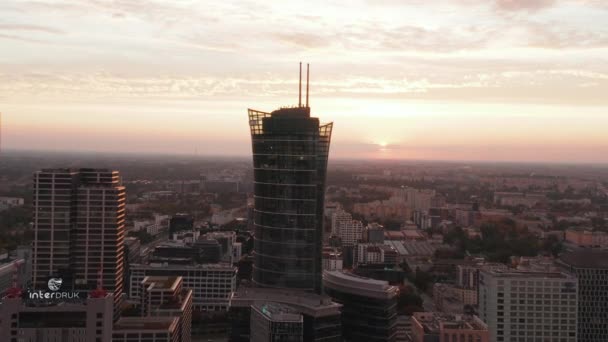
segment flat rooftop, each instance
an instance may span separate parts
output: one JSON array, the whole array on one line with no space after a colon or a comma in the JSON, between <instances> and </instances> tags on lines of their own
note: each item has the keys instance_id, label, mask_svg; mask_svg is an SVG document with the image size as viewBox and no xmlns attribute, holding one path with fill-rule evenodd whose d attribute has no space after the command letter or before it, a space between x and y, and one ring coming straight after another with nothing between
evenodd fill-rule
<instances>
[{"instance_id":1,"label":"flat rooftop","mask_svg":"<svg viewBox=\"0 0 608 342\"><path fill-rule=\"evenodd\" d=\"M330 297L313 293L294 290L265 288L254 288L240 287L232 296L230 300L230 305L238 307L249 307L257 302L272 302L284 304L291 306L299 312L314 317L322 317L330 315L339 314L341 305L332 301Z\"/></svg>"},{"instance_id":2,"label":"flat rooftop","mask_svg":"<svg viewBox=\"0 0 608 342\"><path fill-rule=\"evenodd\" d=\"M567 279L574 278L574 276L563 272L557 271L542 271L521 269L507 268L490 268L482 267L481 271L488 273L496 277L521 278L544 278L563 279Z\"/></svg>"},{"instance_id":3,"label":"flat rooftop","mask_svg":"<svg viewBox=\"0 0 608 342\"><path fill-rule=\"evenodd\" d=\"M146 276L142 282L144 284L148 286L148 289L163 290L174 290L179 284L182 280L182 276Z\"/></svg>"},{"instance_id":4,"label":"flat rooftop","mask_svg":"<svg viewBox=\"0 0 608 342\"><path fill-rule=\"evenodd\" d=\"M269 319L273 321L288 322L303 322L303 318L301 314L294 308L288 305L277 303L272 302L266 303L260 302L256 302L252 307L252 308L265 316Z\"/></svg>"},{"instance_id":5,"label":"flat rooftop","mask_svg":"<svg viewBox=\"0 0 608 342\"><path fill-rule=\"evenodd\" d=\"M118 320L114 325L114 332L120 332L120 330L131 331L133 330L138 331L146 330L144 331L174 331L178 325L179 319L178 317L123 317Z\"/></svg>"},{"instance_id":6,"label":"flat rooftop","mask_svg":"<svg viewBox=\"0 0 608 342\"><path fill-rule=\"evenodd\" d=\"M421 313L416 313L412 316L417 322L421 324L426 333L438 333L442 327L445 329L466 330L481 331L488 330L488 326L475 316L471 315L448 314L439 312L419 312Z\"/></svg>"},{"instance_id":7,"label":"flat rooftop","mask_svg":"<svg viewBox=\"0 0 608 342\"><path fill-rule=\"evenodd\" d=\"M397 287L389 285L387 281L380 280L364 277L345 271L323 271L323 281L324 285L344 292L362 295L382 299L391 298L397 295L399 291Z\"/></svg>"},{"instance_id":8,"label":"flat rooftop","mask_svg":"<svg viewBox=\"0 0 608 342\"><path fill-rule=\"evenodd\" d=\"M605 269L608 268L608 250L597 250L591 249L589 250L581 250L572 252L564 253L560 258L562 262L570 266L578 268L601 268Z\"/></svg>"}]
</instances>

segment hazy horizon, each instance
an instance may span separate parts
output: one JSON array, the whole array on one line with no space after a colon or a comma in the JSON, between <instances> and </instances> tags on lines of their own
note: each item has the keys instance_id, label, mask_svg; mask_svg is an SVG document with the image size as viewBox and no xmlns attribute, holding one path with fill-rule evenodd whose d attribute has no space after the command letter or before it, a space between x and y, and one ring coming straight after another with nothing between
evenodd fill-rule
<instances>
[{"instance_id":1,"label":"hazy horizon","mask_svg":"<svg viewBox=\"0 0 608 342\"><path fill-rule=\"evenodd\" d=\"M580 163L608 163L608 3L598 0L479 0L311 2L291 4L261 1L229 2L117 1L7 1L0 2L0 40L4 47L0 59L0 111L2 115L2 150L57 150L164 154L246 156L251 154L247 108L268 111L297 103L298 61L311 64L311 113L323 122L335 122L330 158L355 159Z\"/></svg>"}]
</instances>

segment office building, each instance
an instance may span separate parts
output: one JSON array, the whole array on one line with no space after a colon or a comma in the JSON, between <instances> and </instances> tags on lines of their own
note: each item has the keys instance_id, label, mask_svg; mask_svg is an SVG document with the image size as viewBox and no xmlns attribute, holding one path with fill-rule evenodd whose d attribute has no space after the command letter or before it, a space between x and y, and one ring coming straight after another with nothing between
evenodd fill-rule
<instances>
[{"instance_id":1,"label":"office building","mask_svg":"<svg viewBox=\"0 0 608 342\"><path fill-rule=\"evenodd\" d=\"M482 268L479 275L479 316L488 326L491 342L520 341L540 340L545 341L576 342L577 336L578 282L573 275L564 272L554 271L541 272L503 268Z\"/></svg>"},{"instance_id":2,"label":"office building","mask_svg":"<svg viewBox=\"0 0 608 342\"><path fill-rule=\"evenodd\" d=\"M341 333L340 313L341 305L333 302L330 297L310 292L295 290L264 288L250 288L242 287L231 297L230 308L230 317L232 325L230 341L235 342L249 342L253 336L259 336L260 328L264 331L268 331L268 329L252 323L252 307L259 303L274 303L288 306L293 309L292 313L301 314L303 322L302 340L308 342L342 342Z\"/></svg>"},{"instance_id":3,"label":"office building","mask_svg":"<svg viewBox=\"0 0 608 342\"><path fill-rule=\"evenodd\" d=\"M188 289L192 289L193 293L193 309L199 311L227 311L231 295L236 290L237 280L237 268L229 264L180 265L164 263L157 264L144 265L136 264L130 265L131 273L130 279L129 294L130 299L141 299L142 293L140 283L148 276L179 276L183 277L183 286Z\"/></svg>"},{"instance_id":4,"label":"office building","mask_svg":"<svg viewBox=\"0 0 608 342\"><path fill-rule=\"evenodd\" d=\"M269 302L271 303L256 303L251 306L251 342L303 342L303 316L296 310L287 305Z\"/></svg>"},{"instance_id":5,"label":"office building","mask_svg":"<svg viewBox=\"0 0 608 342\"><path fill-rule=\"evenodd\" d=\"M47 169L35 173L33 185L34 229L33 252L33 288L44 288L49 277L61 274L67 275L71 262L71 248L72 228L75 223L76 212L75 208L76 192L78 185L78 172L74 170L62 169Z\"/></svg>"},{"instance_id":6,"label":"office building","mask_svg":"<svg viewBox=\"0 0 608 342\"><path fill-rule=\"evenodd\" d=\"M581 250L562 254L560 262L567 270L575 275L578 279L578 329L577 342L591 342L608 341L608 251L592 250Z\"/></svg>"},{"instance_id":7,"label":"office building","mask_svg":"<svg viewBox=\"0 0 608 342\"><path fill-rule=\"evenodd\" d=\"M411 342L489 342L489 337L488 326L476 316L472 315L459 315L429 312L417 312L412 315L411 322Z\"/></svg>"},{"instance_id":8,"label":"office building","mask_svg":"<svg viewBox=\"0 0 608 342\"><path fill-rule=\"evenodd\" d=\"M254 228L255 226L253 281L257 286L276 288L297 289L320 293L322 285L322 253L325 183L330 142L333 124L320 125L318 118L312 117L308 105L304 106L300 105L296 108L282 108L269 113L252 110L248 110L254 165Z\"/></svg>"},{"instance_id":9,"label":"office building","mask_svg":"<svg viewBox=\"0 0 608 342\"><path fill-rule=\"evenodd\" d=\"M151 276L144 278L141 284L142 288L141 307L141 316L143 320L153 317L175 317L179 318L178 327L181 342L190 342L191 338L192 308L193 301L192 290L183 287L183 278L180 276Z\"/></svg>"},{"instance_id":10,"label":"office building","mask_svg":"<svg viewBox=\"0 0 608 342\"><path fill-rule=\"evenodd\" d=\"M111 342L112 331L114 298L112 294L107 294L99 298L84 298L80 300L55 302L26 299L19 297L14 298L4 297L0 306L0 340L10 342Z\"/></svg>"},{"instance_id":11,"label":"office building","mask_svg":"<svg viewBox=\"0 0 608 342\"><path fill-rule=\"evenodd\" d=\"M96 289L101 271L102 287L106 290L120 295L123 291L125 220L125 210L126 194L117 171L86 169L79 170L80 180L76 195L76 222L73 237L74 245L71 249L72 265L71 270L75 286L82 289Z\"/></svg>"},{"instance_id":12,"label":"office building","mask_svg":"<svg viewBox=\"0 0 608 342\"><path fill-rule=\"evenodd\" d=\"M371 279L362 277L342 271L325 271L323 274L324 290L335 302L342 305L342 336L347 341L378 341L396 341L397 335L397 298L399 291L397 287L391 286L385 281Z\"/></svg>"},{"instance_id":13,"label":"office building","mask_svg":"<svg viewBox=\"0 0 608 342\"><path fill-rule=\"evenodd\" d=\"M49 277L62 277L66 284L73 284L74 288L87 290L96 289L100 276L102 288L116 294L113 299L120 302L123 289L125 217L125 188L121 184L119 172L102 169L45 169L34 174L34 199L33 289L45 289Z\"/></svg>"},{"instance_id":14,"label":"office building","mask_svg":"<svg viewBox=\"0 0 608 342\"><path fill-rule=\"evenodd\" d=\"M180 318L173 316L169 317L148 317L144 318L138 317L123 317L114 325L112 333L112 342L180 342L181 334L179 327Z\"/></svg>"}]
</instances>

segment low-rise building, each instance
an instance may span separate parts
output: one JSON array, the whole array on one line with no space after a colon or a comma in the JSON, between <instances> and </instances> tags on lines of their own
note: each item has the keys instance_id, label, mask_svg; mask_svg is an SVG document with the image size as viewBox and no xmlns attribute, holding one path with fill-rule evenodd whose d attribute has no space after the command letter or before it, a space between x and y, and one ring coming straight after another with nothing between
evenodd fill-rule
<instances>
[{"instance_id":1,"label":"low-rise building","mask_svg":"<svg viewBox=\"0 0 608 342\"><path fill-rule=\"evenodd\" d=\"M141 300L142 292L140 284L147 276L183 276L183 287L193 290L193 309L199 311L228 311L231 294L236 290L237 280L237 268L229 264L176 265L174 264L155 264L147 265L136 264L130 265L131 273L129 298Z\"/></svg>"},{"instance_id":2,"label":"low-rise building","mask_svg":"<svg viewBox=\"0 0 608 342\"><path fill-rule=\"evenodd\" d=\"M322 260L323 266L323 270L333 271L336 270L343 270L343 259L342 252L338 248L332 247L324 247Z\"/></svg>"},{"instance_id":3,"label":"low-rise building","mask_svg":"<svg viewBox=\"0 0 608 342\"><path fill-rule=\"evenodd\" d=\"M465 315L449 314L430 312L418 312L413 314L412 319L411 337L413 342L454 342L458 341L473 342L490 342L488 327L479 317L472 315Z\"/></svg>"},{"instance_id":4,"label":"low-rise building","mask_svg":"<svg viewBox=\"0 0 608 342\"><path fill-rule=\"evenodd\" d=\"M439 311L449 313L464 313L465 306L477 306L477 289L469 289L447 284L437 283L433 286L433 298L435 306Z\"/></svg>"},{"instance_id":5,"label":"low-rise building","mask_svg":"<svg viewBox=\"0 0 608 342\"><path fill-rule=\"evenodd\" d=\"M181 337L179 326L179 317L148 317L144 318L138 317L122 317L115 323L111 341L114 342L179 342Z\"/></svg>"},{"instance_id":6,"label":"low-rise building","mask_svg":"<svg viewBox=\"0 0 608 342\"><path fill-rule=\"evenodd\" d=\"M6 197L0 196L0 211L2 211L10 208L22 206L24 205L24 200L23 198L11 197Z\"/></svg>"},{"instance_id":7,"label":"low-rise building","mask_svg":"<svg viewBox=\"0 0 608 342\"><path fill-rule=\"evenodd\" d=\"M141 305L141 316L143 320L153 317L174 317L178 318L178 333L180 336L179 341L184 342L189 342L191 338L192 308L193 301L191 289L187 289L183 287L183 278L180 276L147 276L141 283L142 290Z\"/></svg>"},{"instance_id":8,"label":"low-rise building","mask_svg":"<svg viewBox=\"0 0 608 342\"><path fill-rule=\"evenodd\" d=\"M565 233L565 240L570 243L574 244L581 247L608 247L608 233L600 231L595 231L588 229L568 229Z\"/></svg>"}]
</instances>

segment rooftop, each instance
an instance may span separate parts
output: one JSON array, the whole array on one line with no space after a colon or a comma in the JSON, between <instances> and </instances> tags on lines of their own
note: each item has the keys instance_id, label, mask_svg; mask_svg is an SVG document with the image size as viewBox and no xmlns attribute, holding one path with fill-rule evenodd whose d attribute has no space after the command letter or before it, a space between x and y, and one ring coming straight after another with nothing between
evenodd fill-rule
<instances>
[{"instance_id":1,"label":"rooftop","mask_svg":"<svg viewBox=\"0 0 608 342\"><path fill-rule=\"evenodd\" d=\"M521 278L544 278L565 279L569 279L574 277L569 274L558 271L541 271L525 269L517 269L505 267L504 268L490 267L482 267L482 272L488 273L496 277Z\"/></svg>"},{"instance_id":2,"label":"rooftop","mask_svg":"<svg viewBox=\"0 0 608 342\"><path fill-rule=\"evenodd\" d=\"M465 315L449 314L437 312L419 312L413 314L413 319L421 325L426 333L439 333L442 329L461 330L487 331L488 329L487 325L476 316L472 315Z\"/></svg>"},{"instance_id":3,"label":"rooftop","mask_svg":"<svg viewBox=\"0 0 608 342\"><path fill-rule=\"evenodd\" d=\"M587 250L581 250L573 252L565 253L560 257L561 261L566 265L578 268L608 268L608 251L605 250L589 249Z\"/></svg>"},{"instance_id":4,"label":"rooftop","mask_svg":"<svg viewBox=\"0 0 608 342\"><path fill-rule=\"evenodd\" d=\"M295 309L291 306L279 303L269 302L257 302L251 307L255 310L264 315L271 320L275 321L288 322L302 322L303 320L302 315Z\"/></svg>"},{"instance_id":5,"label":"rooftop","mask_svg":"<svg viewBox=\"0 0 608 342\"><path fill-rule=\"evenodd\" d=\"M330 286L342 291L355 293L371 297L384 298L390 298L396 296L398 293L398 288L390 285L387 281L373 279L364 277L344 271L323 271L323 278L324 286Z\"/></svg>"},{"instance_id":6,"label":"rooftop","mask_svg":"<svg viewBox=\"0 0 608 342\"><path fill-rule=\"evenodd\" d=\"M144 330L161 331L174 331L178 325L179 319L178 317L123 317L116 322L114 326L114 332L118 332L120 330L133 330L140 331Z\"/></svg>"},{"instance_id":7,"label":"rooftop","mask_svg":"<svg viewBox=\"0 0 608 342\"><path fill-rule=\"evenodd\" d=\"M258 302L272 302L284 304L291 306L300 313L315 317L323 317L329 315L339 314L342 305L333 302L330 297L313 293L292 290L265 288L253 288L241 287L232 295L230 305L238 307L248 307Z\"/></svg>"},{"instance_id":8,"label":"rooftop","mask_svg":"<svg viewBox=\"0 0 608 342\"><path fill-rule=\"evenodd\" d=\"M147 290L175 290L179 285L183 281L181 276L146 276L142 282L142 284L147 285Z\"/></svg>"}]
</instances>

